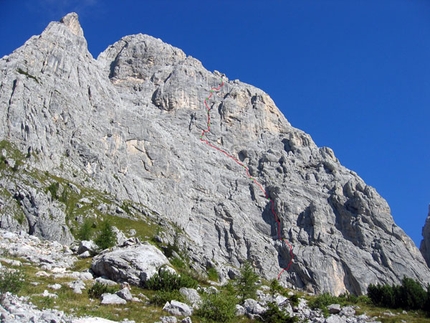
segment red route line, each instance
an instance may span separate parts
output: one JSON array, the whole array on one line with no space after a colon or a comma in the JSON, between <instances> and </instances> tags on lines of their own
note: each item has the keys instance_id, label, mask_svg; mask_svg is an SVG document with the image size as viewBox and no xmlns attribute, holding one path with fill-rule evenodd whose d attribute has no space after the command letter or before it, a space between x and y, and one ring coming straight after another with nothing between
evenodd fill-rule
<instances>
[{"instance_id":1,"label":"red route line","mask_svg":"<svg viewBox=\"0 0 430 323\"><path fill-rule=\"evenodd\" d=\"M274 207L274 200L270 198L261 183L258 182L249 172L249 168L239 160L235 157L226 151L216 146L210 142L206 138L205 140L206 133L210 132L211 128L211 119L210 112L211 108L208 106L208 102L214 94L214 91L218 91L224 86L224 82L221 77L221 82L217 87L211 88L209 96L204 100L204 104L207 111L207 128L203 130L200 136L200 140L212 148L222 153L244 168L246 172L247 177L252 180L255 185L259 188L264 195L266 199L270 200L270 208L275 220L277 224L277 229L278 239L286 244L289 248L290 260L288 264L278 275L278 280L279 280L283 272L289 270L292 264L294 257L292 245L291 245L286 238L282 238L281 231L281 223L280 219L277 214Z\"/></svg>"}]
</instances>

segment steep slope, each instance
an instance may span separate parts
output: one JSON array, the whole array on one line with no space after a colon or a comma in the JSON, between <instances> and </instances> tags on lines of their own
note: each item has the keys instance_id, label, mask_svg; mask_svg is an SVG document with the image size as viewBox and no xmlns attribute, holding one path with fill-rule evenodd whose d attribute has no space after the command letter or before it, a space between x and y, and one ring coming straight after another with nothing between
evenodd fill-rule
<instances>
[{"instance_id":1,"label":"steep slope","mask_svg":"<svg viewBox=\"0 0 430 323\"><path fill-rule=\"evenodd\" d=\"M118 200L148 206L167 220L175 222L186 234L177 238L201 268L214 266L225 277L234 275L237 267L248 258L265 278L274 278L291 260L288 245L278 240L277 224L270 209L271 204L246 174L243 168L223 154L200 141L200 134L207 126L207 112L202 102L209 97L210 89L224 83L210 98L211 131L206 134L207 138L247 166L251 175L263 185L281 222L282 236L292 244L295 258L290 270L280 277L283 283L317 292L327 291L337 294L347 291L359 294L365 292L369 283L397 283L404 275L425 282L430 282L430 271L415 244L394 222L387 203L355 173L342 166L330 148L318 148L309 135L291 126L268 95L261 90L237 80L231 82L224 74L206 71L200 62L158 39L142 34L127 36L109 47L95 60L88 51L76 14L69 14L59 22L52 22L41 35L33 37L10 55L0 60L0 139L15 144L26 157L22 169L37 169L89 188L110 194ZM63 228L63 241L71 240L67 231L67 210L55 204L49 206L62 214L53 220L45 215L45 222L51 219L52 227ZM5 206L0 226L14 230L20 226ZM16 195L17 186L30 185L25 183L12 184L2 179L4 201ZM35 228L40 227L34 206L25 214L27 223ZM33 187L34 194L24 194L31 203L32 197L47 194ZM32 229L34 233L44 236L43 230ZM18 205L25 209L25 202Z\"/></svg>"},{"instance_id":2,"label":"steep slope","mask_svg":"<svg viewBox=\"0 0 430 323\"><path fill-rule=\"evenodd\" d=\"M430 206L429 204L429 209L428 216L427 216L425 224L422 229L423 240L421 242L420 246L420 250L428 266L430 267Z\"/></svg>"}]
</instances>

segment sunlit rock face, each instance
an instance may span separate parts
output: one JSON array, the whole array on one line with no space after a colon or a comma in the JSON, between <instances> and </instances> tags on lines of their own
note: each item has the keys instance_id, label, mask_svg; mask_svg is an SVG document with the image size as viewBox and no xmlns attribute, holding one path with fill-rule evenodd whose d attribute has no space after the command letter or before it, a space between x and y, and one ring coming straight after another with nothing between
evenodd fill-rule
<instances>
[{"instance_id":1,"label":"sunlit rock face","mask_svg":"<svg viewBox=\"0 0 430 323\"><path fill-rule=\"evenodd\" d=\"M86 187L109 194L118 201L148 207L165 219L177 224L179 242L200 268L215 266L223 278L230 277L247 258L266 279L273 279L291 260L289 246L278 239L277 225L268 200L248 177L243 167L200 140L201 131L207 128L207 111L203 103L212 89L224 85L209 98L211 131L206 134L207 139L233 156L249 168L250 175L260 183L271 200L281 223L281 234L293 247L294 259L290 268L280 276L281 283L315 292L363 294L370 283L397 283L405 276L427 283L430 278L430 271L415 244L394 222L386 201L354 172L343 167L330 148L316 146L310 135L291 126L270 97L261 90L217 72L208 72L198 60L187 55L181 50L150 36L142 34L127 36L110 46L95 59L90 53L76 14L69 14L60 21L51 23L40 36L34 36L14 52L0 60L0 139L14 143L26 157L21 175L0 178L0 202L5 203L23 190L25 203L16 198L18 208L25 209L25 220L19 223L11 214L8 207L0 208L2 219L1 226L11 230L28 229L30 224L34 234L51 239L73 240L68 229L67 208L58 201L52 201L40 181L38 185L24 169L38 169Z\"/></svg>"}]
</instances>

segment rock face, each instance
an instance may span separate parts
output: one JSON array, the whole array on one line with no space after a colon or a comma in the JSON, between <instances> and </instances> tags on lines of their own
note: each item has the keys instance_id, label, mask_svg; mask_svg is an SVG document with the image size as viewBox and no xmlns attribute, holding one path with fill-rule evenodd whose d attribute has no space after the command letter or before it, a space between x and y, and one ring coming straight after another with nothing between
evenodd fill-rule
<instances>
[{"instance_id":1,"label":"rock face","mask_svg":"<svg viewBox=\"0 0 430 323\"><path fill-rule=\"evenodd\" d=\"M430 206L429 204L429 209L428 216L427 216L425 224L422 230L423 239L421 242L420 246L420 250L428 266L430 267Z\"/></svg>"},{"instance_id":2,"label":"rock face","mask_svg":"<svg viewBox=\"0 0 430 323\"><path fill-rule=\"evenodd\" d=\"M210 88L225 84L210 97L211 131L205 135L210 142L226 151L246 166L267 193L280 220L280 234L292 244L295 257L291 268L281 276L282 283L316 292L342 293L347 291L361 295L370 283L397 283L404 275L426 283L430 281L430 271L415 244L394 222L387 202L355 173L342 166L331 149L316 146L309 135L291 126L267 94L251 85L229 79L218 72L208 72L198 60L158 39L142 34L127 36L110 46L95 60L90 53L76 14L69 14L60 21L51 23L40 36L34 36L11 54L0 59L0 139L3 147L12 144L18 148L19 154L3 148L0 171L8 175L0 178L0 202L1 226L13 230L24 229L39 236L68 242L72 239L66 218L71 206L61 202L63 195L53 189L45 190L42 184L48 175L75 183L74 195L86 188L103 192L134 205L145 205L166 220L174 222L182 232L178 237L179 244L201 268L214 265L222 277L226 277L246 259L251 260L260 274L269 279L274 278L291 260L288 246L278 240L278 227L271 211L271 204L248 178L243 168L223 154L200 141L200 134L207 126L207 112L203 103L209 96ZM17 219L13 210L21 212L23 218ZM21 188L30 193L20 197Z\"/></svg>"}]
</instances>

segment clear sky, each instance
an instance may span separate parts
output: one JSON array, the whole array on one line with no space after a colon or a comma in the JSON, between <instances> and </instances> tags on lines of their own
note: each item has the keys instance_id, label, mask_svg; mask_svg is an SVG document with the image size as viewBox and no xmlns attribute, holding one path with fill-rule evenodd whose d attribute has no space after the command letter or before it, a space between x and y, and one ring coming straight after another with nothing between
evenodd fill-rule
<instances>
[{"instance_id":1,"label":"clear sky","mask_svg":"<svg viewBox=\"0 0 430 323\"><path fill-rule=\"evenodd\" d=\"M58 20L68 12L77 11L91 52L95 57L109 45L126 35L138 33L149 34L182 49L187 54L199 59L209 71L217 70L226 74L229 79L239 79L263 89L270 95L292 125L309 133L318 145L331 147L343 165L355 171L388 201L395 220L419 246L430 199L430 0L170 0L0 0L0 57L13 51L33 35L40 34L50 21Z\"/></svg>"}]
</instances>

